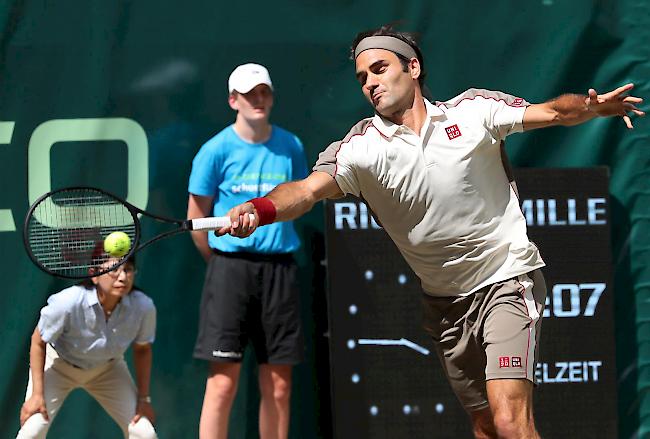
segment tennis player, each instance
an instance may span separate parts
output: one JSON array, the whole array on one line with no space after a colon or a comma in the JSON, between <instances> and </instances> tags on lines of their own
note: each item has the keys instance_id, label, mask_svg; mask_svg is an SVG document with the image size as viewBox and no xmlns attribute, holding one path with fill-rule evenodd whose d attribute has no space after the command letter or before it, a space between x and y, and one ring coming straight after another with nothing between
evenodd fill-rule
<instances>
[{"instance_id":1,"label":"tennis player","mask_svg":"<svg viewBox=\"0 0 650 439\"><path fill-rule=\"evenodd\" d=\"M289 428L292 367L304 358L304 347L295 264L292 253L299 248L300 242L291 221L268 227L259 234L244 240L228 236L218 239L213 233L193 232L192 237L197 248L208 264L202 296L199 329L194 352L194 357L209 361L210 366L200 421L200 438L223 439L227 437L229 415L236 392L245 348L249 343L253 346L259 369L259 385L261 397L259 413L259 429L261 439L287 438ZM235 68L228 80L228 103L237 114L233 124L223 129L202 146L193 161L189 184L188 219L213 215L222 216L235 204L266 194L278 184L303 178L308 174L302 143L295 135L269 121L274 99L273 85L266 67L248 62Z\"/></svg>"},{"instance_id":2,"label":"tennis player","mask_svg":"<svg viewBox=\"0 0 650 439\"><path fill-rule=\"evenodd\" d=\"M532 398L535 359L546 290L540 269L545 265L535 245L527 238L526 221L520 209L515 186L504 154L503 141L509 134L556 125L576 125L598 117L619 116L632 129L631 115L644 116L636 106L643 100L629 95L632 83L601 95L591 88L587 95L566 94L541 104L530 104L523 99L500 92L471 89L446 102L430 102L423 97L424 61L419 47L411 35L385 27L357 35L352 47L356 79L375 112L374 117L359 121L343 139L333 143L321 153L311 175L301 181L280 185L265 197L255 198L230 210L232 228L223 228L217 233L247 237L260 225L293 219L307 212L319 200L350 194L364 198L413 270L419 276L423 288L424 326L432 337L451 386L470 416L476 438L539 438L533 419ZM247 213L256 214L251 222Z\"/></svg>"},{"instance_id":3,"label":"tennis player","mask_svg":"<svg viewBox=\"0 0 650 439\"><path fill-rule=\"evenodd\" d=\"M76 388L82 388L95 398L120 427L126 439L155 439L157 436L152 424L156 419L149 394L149 385L152 361L152 345L155 335L156 311L152 300L134 286L135 260L132 256L127 262L114 270L63 290L49 297L31 339L30 360L30 372L25 401L20 412L21 427L16 439L43 439L69 393ZM135 385L122 355L132 345L136 380Z\"/></svg>"}]
</instances>

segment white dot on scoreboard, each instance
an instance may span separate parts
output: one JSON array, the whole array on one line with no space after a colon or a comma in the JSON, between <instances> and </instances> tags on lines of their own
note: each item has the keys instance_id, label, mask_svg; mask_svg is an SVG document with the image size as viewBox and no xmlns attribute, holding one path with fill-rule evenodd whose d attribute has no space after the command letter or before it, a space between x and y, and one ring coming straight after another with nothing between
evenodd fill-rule
<instances>
[{"instance_id":1,"label":"white dot on scoreboard","mask_svg":"<svg viewBox=\"0 0 650 439\"><path fill-rule=\"evenodd\" d=\"M405 415L409 415L411 412L411 406L407 404L403 406L403 412Z\"/></svg>"},{"instance_id":2,"label":"white dot on scoreboard","mask_svg":"<svg viewBox=\"0 0 650 439\"><path fill-rule=\"evenodd\" d=\"M377 416L379 410L377 406L374 405L370 407L370 414L373 416Z\"/></svg>"},{"instance_id":3,"label":"white dot on scoreboard","mask_svg":"<svg viewBox=\"0 0 650 439\"><path fill-rule=\"evenodd\" d=\"M356 344L355 340L351 339L347 341L347 347L350 349L354 349L356 345Z\"/></svg>"},{"instance_id":4,"label":"white dot on scoreboard","mask_svg":"<svg viewBox=\"0 0 650 439\"><path fill-rule=\"evenodd\" d=\"M358 309L356 305L353 304L349 306L349 312L351 315L355 315L358 311Z\"/></svg>"},{"instance_id":5,"label":"white dot on scoreboard","mask_svg":"<svg viewBox=\"0 0 650 439\"><path fill-rule=\"evenodd\" d=\"M351 381L356 384L357 383L360 381L360 377L358 373L357 375L356 373L351 376Z\"/></svg>"},{"instance_id":6,"label":"white dot on scoreboard","mask_svg":"<svg viewBox=\"0 0 650 439\"><path fill-rule=\"evenodd\" d=\"M438 414L440 414L444 412L444 405L442 403L438 403L435 405L435 409Z\"/></svg>"},{"instance_id":7,"label":"white dot on scoreboard","mask_svg":"<svg viewBox=\"0 0 650 439\"><path fill-rule=\"evenodd\" d=\"M407 279L406 275L402 274L401 273L398 277L398 283L403 285L404 284L406 283Z\"/></svg>"},{"instance_id":8,"label":"white dot on scoreboard","mask_svg":"<svg viewBox=\"0 0 650 439\"><path fill-rule=\"evenodd\" d=\"M364 274L365 279L369 281L373 279L374 278L374 274L373 271L369 270L366 270Z\"/></svg>"}]
</instances>

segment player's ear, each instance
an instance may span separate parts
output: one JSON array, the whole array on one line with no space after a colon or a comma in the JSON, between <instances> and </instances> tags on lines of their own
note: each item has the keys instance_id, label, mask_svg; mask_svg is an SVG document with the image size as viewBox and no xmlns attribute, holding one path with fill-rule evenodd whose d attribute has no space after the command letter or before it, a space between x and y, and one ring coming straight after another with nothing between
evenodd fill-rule
<instances>
[{"instance_id":1,"label":"player's ear","mask_svg":"<svg viewBox=\"0 0 650 439\"><path fill-rule=\"evenodd\" d=\"M98 271L97 269L93 267L94 268L89 268L89 269L88 273L91 275L95 275ZM99 281L97 276L89 278L94 285L97 285Z\"/></svg>"},{"instance_id":2,"label":"player's ear","mask_svg":"<svg viewBox=\"0 0 650 439\"><path fill-rule=\"evenodd\" d=\"M418 79L420 76L421 72L421 68L419 60L416 58L412 58L409 62L409 69L412 79Z\"/></svg>"}]
</instances>

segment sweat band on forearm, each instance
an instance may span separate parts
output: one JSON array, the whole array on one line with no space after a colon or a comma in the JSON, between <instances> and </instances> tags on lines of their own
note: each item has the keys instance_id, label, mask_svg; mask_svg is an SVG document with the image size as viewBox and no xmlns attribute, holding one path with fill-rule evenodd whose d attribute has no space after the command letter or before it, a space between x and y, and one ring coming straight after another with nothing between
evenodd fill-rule
<instances>
[{"instance_id":1,"label":"sweat band on forearm","mask_svg":"<svg viewBox=\"0 0 650 439\"><path fill-rule=\"evenodd\" d=\"M273 203L270 199L263 197L258 197L247 201L253 204L257 212L259 220L259 226L267 225L273 223L276 217L277 213L276 209Z\"/></svg>"}]
</instances>

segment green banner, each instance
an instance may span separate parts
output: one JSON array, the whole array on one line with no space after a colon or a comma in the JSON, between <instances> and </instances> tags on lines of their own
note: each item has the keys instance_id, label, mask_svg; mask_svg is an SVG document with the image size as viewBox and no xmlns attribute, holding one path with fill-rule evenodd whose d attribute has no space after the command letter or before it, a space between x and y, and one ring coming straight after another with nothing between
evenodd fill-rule
<instances>
[{"instance_id":1,"label":"green banner","mask_svg":"<svg viewBox=\"0 0 650 439\"><path fill-rule=\"evenodd\" d=\"M51 278L33 267L22 247L22 221L30 202L51 188L86 184L106 189L153 213L184 218L191 161L201 144L235 119L227 103L227 77L235 65L252 61L267 65L277 91L272 121L296 133L303 141L311 164L324 147L343 136L354 123L372 113L361 94L349 56L349 45L356 32L398 21L401 29L419 32L428 75L427 83L435 98L444 101L471 87L501 90L537 103L566 92L586 93L590 86L603 93L627 82L637 83L636 95L650 98L650 4L643 0L554 0L483 2L467 1L290 1L260 2L90 1L70 0L63 2L6 0L0 4L0 185L6 188L0 200L0 275L5 291L0 297L0 313L3 341L0 353L0 437L15 437L27 379L30 336L47 297L70 283ZM635 130L629 132L619 119L606 119L571 128L554 128L513 136L507 150L517 166L564 167L610 166L611 178L612 243L615 278L620 438L650 435L650 209L648 120L635 120ZM204 266L188 235L160 241L140 255L137 283L154 299L159 313L151 390L161 438L196 438L207 365L192 358ZM327 322L322 269L323 210L320 206L297 223L304 243L300 256L303 314L308 344L308 360L296 368L292 398L291 438L327 437L331 436L327 349ZM119 438L119 429L91 397L73 393L50 430L50 438ZM232 415L231 438L257 437L257 377L248 361ZM147 223L143 232L147 237L162 231L159 225Z\"/></svg>"}]
</instances>

